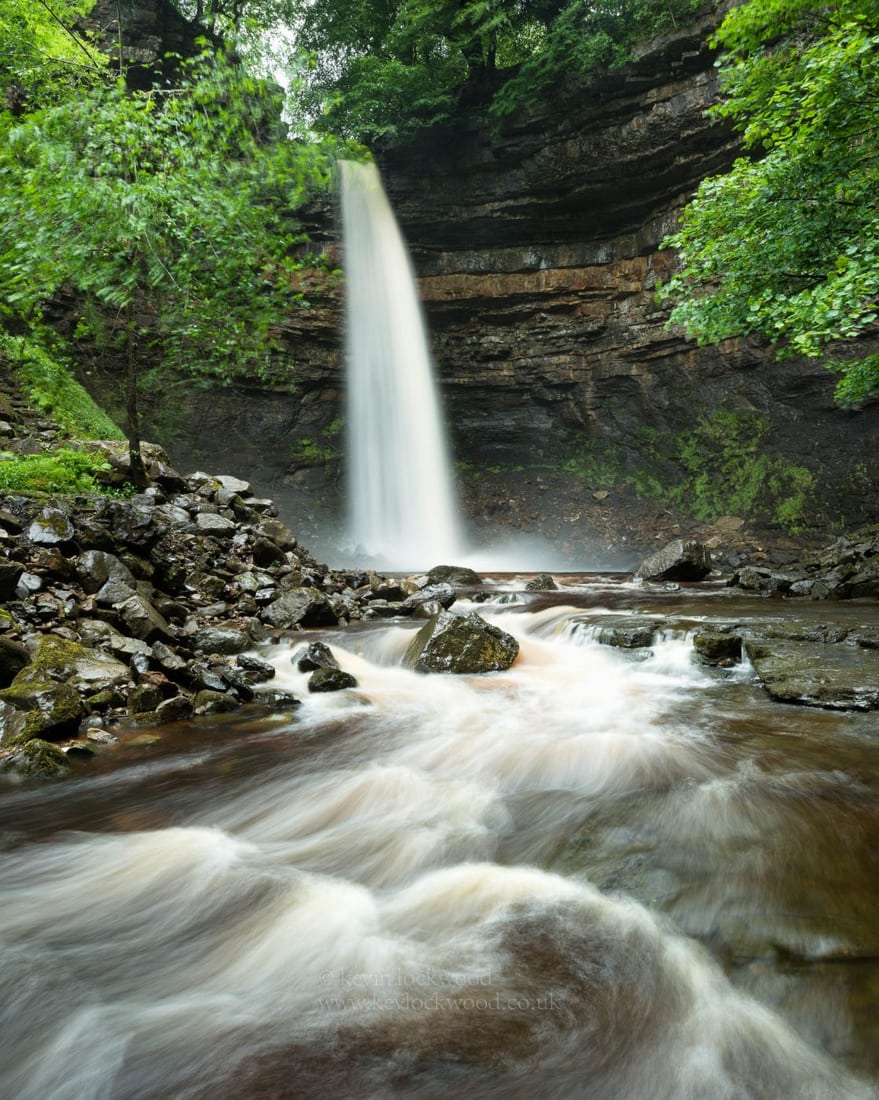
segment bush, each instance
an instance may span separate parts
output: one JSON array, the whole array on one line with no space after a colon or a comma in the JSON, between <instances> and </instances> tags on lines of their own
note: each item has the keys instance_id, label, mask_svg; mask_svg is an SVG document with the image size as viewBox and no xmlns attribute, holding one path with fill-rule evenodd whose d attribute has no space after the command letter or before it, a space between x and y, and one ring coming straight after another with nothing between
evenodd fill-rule
<instances>
[{"instance_id":1,"label":"bush","mask_svg":"<svg viewBox=\"0 0 879 1100\"><path fill-rule=\"evenodd\" d=\"M17 456L7 452L0 453L0 491L55 494L92 493L109 494L109 490L96 479L97 475L110 470L110 465L99 456L65 449L61 449L41 455Z\"/></svg>"}]
</instances>

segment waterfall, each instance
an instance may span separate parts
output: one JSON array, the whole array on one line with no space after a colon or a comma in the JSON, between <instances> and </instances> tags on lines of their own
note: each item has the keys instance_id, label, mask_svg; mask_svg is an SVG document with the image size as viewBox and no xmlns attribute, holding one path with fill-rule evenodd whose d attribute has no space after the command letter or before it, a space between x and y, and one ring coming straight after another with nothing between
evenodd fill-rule
<instances>
[{"instance_id":1,"label":"waterfall","mask_svg":"<svg viewBox=\"0 0 879 1100\"><path fill-rule=\"evenodd\" d=\"M341 162L341 183L346 283L347 445L350 544L385 568L421 569L460 557L463 544L427 337L407 249L374 164Z\"/></svg>"}]
</instances>

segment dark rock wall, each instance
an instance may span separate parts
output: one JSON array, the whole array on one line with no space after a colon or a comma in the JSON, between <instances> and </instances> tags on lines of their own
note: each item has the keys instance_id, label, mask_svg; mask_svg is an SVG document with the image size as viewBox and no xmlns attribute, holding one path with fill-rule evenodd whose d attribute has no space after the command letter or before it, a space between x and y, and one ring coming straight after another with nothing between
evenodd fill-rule
<instances>
[{"instance_id":1,"label":"dark rock wall","mask_svg":"<svg viewBox=\"0 0 879 1100\"><path fill-rule=\"evenodd\" d=\"M657 247L700 179L725 168L737 153L734 136L704 116L717 94L716 70L705 42L711 23L708 17L690 31L653 43L633 65L586 95L571 95L556 115L522 119L494 136L477 128L381 155L386 185L414 253L459 454L471 460L511 466L563 460L587 439L597 450L609 445L633 467L644 461L644 429L670 437L718 408L758 412L772 421L765 444L791 464L808 466L820 476L814 505L824 520L844 514L850 523L875 516L876 465L870 442L879 426L878 405L853 414L833 404L833 377L815 363L777 363L765 348L739 341L701 350L665 328L668 310L655 304L655 286L673 268L674 256Z\"/></svg>"}]
</instances>

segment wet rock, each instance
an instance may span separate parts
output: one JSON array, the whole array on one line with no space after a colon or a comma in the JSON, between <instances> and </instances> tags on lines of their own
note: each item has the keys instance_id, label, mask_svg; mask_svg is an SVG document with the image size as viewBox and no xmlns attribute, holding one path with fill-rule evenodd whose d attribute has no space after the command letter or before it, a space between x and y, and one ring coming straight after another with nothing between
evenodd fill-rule
<instances>
[{"instance_id":1,"label":"wet rock","mask_svg":"<svg viewBox=\"0 0 879 1100\"><path fill-rule=\"evenodd\" d=\"M460 674L470 674L504 670L511 666L519 652L519 645L515 638L493 625L488 623L473 611L467 615L459 615L449 611L444 611L419 630L407 650L403 660L404 665L420 672L446 672Z\"/></svg>"},{"instance_id":2,"label":"wet rock","mask_svg":"<svg viewBox=\"0 0 879 1100\"><path fill-rule=\"evenodd\" d=\"M338 669L339 665L330 648L326 643L318 641L310 643L304 650L299 651L291 657L291 662L302 672L311 672L321 669Z\"/></svg>"},{"instance_id":3,"label":"wet rock","mask_svg":"<svg viewBox=\"0 0 879 1100\"><path fill-rule=\"evenodd\" d=\"M76 688L64 683L57 683L45 677L14 684L0 692L2 701L26 713L22 731L4 743L23 743L35 738L56 740L75 735L80 721L88 711L86 705Z\"/></svg>"},{"instance_id":4,"label":"wet rock","mask_svg":"<svg viewBox=\"0 0 879 1100\"><path fill-rule=\"evenodd\" d=\"M163 695L158 686L148 683L137 684L129 693L128 700L128 709L130 714L137 715L155 711L163 701Z\"/></svg>"},{"instance_id":5,"label":"wet rock","mask_svg":"<svg viewBox=\"0 0 879 1100\"><path fill-rule=\"evenodd\" d=\"M260 682L267 681L274 678L276 674L276 669L268 662L249 654L239 654L236 658L236 665L240 668L248 672L255 681Z\"/></svg>"},{"instance_id":6,"label":"wet rock","mask_svg":"<svg viewBox=\"0 0 879 1100\"><path fill-rule=\"evenodd\" d=\"M744 642L745 651L762 685L771 697L779 701L833 709L869 710L879 708L879 651L844 645L825 645L795 641L746 638Z\"/></svg>"},{"instance_id":7,"label":"wet rock","mask_svg":"<svg viewBox=\"0 0 879 1100\"><path fill-rule=\"evenodd\" d=\"M337 621L326 595L313 587L302 587L286 591L261 612L261 619L271 626L281 629L287 629L298 626L310 626L335 625Z\"/></svg>"},{"instance_id":8,"label":"wet rock","mask_svg":"<svg viewBox=\"0 0 879 1100\"><path fill-rule=\"evenodd\" d=\"M210 626L197 631L191 638L192 647L195 652L204 654L213 653L231 655L238 654L252 647L252 640L246 632L230 626Z\"/></svg>"},{"instance_id":9,"label":"wet rock","mask_svg":"<svg viewBox=\"0 0 879 1100\"><path fill-rule=\"evenodd\" d=\"M127 628L135 637L145 641L151 641L155 639L172 639L174 635L168 623L156 609L149 600L140 595L135 594L118 605L116 609L122 621Z\"/></svg>"},{"instance_id":10,"label":"wet rock","mask_svg":"<svg viewBox=\"0 0 879 1100\"><path fill-rule=\"evenodd\" d=\"M742 654L742 637L736 633L726 633L710 630L701 630L695 634L693 640L695 650L700 660L705 664L715 666L728 666L740 662Z\"/></svg>"},{"instance_id":11,"label":"wet rock","mask_svg":"<svg viewBox=\"0 0 879 1100\"><path fill-rule=\"evenodd\" d=\"M196 693L193 699L194 714L199 715L221 713L237 709L239 702L233 695L208 689L204 689Z\"/></svg>"},{"instance_id":12,"label":"wet rock","mask_svg":"<svg viewBox=\"0 0 879 1100\"><path fill-rule=\"evenodd\" d=\"M710 574L712 567L710 551L704 544L696 540L675 539L667 544L660 550L646 558L637 568L634 575L636 579L655 581L699 581L704 579Z\"/></svg>"},{"instance_id":13,"label":"wet rock","mask_svg":"<svg viewBox=\"0 0 879 1100\"><path fill-rule=\"evenodd\" d=\"M260 690L255 699L262 705L278 710L285 710L294 708L301 705L301 700L291 693L281 689L270 688Z\"/></svg>"},{"instance_id":14,"label":"wet rock","mask_svg":"<svg viewBox=\"0 0 879 1100\"><path fill-rule=\"evenodd\" d=\"M427 584L432 585L444 583L460 587L465 587L482 584L482 578L474 571L467 567L448 565L437 565L430 570L427 577Z\"/></svg>"},{"instance_id":15,"label":"wet rock","mask_svg":"<svg viewBox=\"0 0 879 1100\"><path fill-rule=\"evenodd\" d=\"M235 532L237 526L234 521L220 514L202 512L197 515L195 521L197 529L202 533L220 537L229 536Z\"/></svg>"},{"instance_id":16,"label":"wet rock","mask_svg":"<svg viewBox=\"0 0 879 1100\"><path fill-rule=\"evenodd\" d=\"M41 682L47 679L68 684L78 692L86 694L114 688L128 681L129 677L128 667L101 650L87 647L51 634L40 637L30 663L20 671L13 682L15 685Z\"/></svg>"},{"instance_id":17,"label":"wet rock","mask_svg":"<svg viewBox=\"0 0 879 1100\"><path fill-rule=\"evenodd\" d=\"M20 599L25 600L41 590L43 586L43 582L40 576L28 571L25 571L20 574L15 590L15 595Z\"/></svg>"},{"instance_id":18,"label":"wet rock","mask_svg":"<svg viewBox=\"0 0 879 1100\"><path fill-rule=\"evenodd\" d=\"M70 770L65 754L56 746L38 738L34 738L0 759L0 772L28 778L48 779L63 776Z\"/></svg>"},{"instance_id":19,"label":"wet rock","mask_svg":"<svg viewBox=\"0 0 879 1100\"><path fill-rule=\"evenodd\" d=\"M119 582L133 592L136 588L136 580L130 569L114 554L101 550L89 549L80 554L75 561L76 575L85 592L96 593L112 579Z\"/></svg>"},{"instance_id":20,"label":"wet rock","mask_svg":"<svg viewBox=\"0 0 879 1100\"><path fill-rule=\"evenodd\" d=\"M9 686L19 672L31 662L31 656L26 647L20 643L4 636L0 636L0 688Z\"/></svg>"},{"instance_id":21,"label":"wet rock","mask_svg":"<svg viewBox=\"0 0 879 1100\"><path fill-rule=\"evenodd\" d=\"M5 701L0 698L0 746L17 740L24 731L27 716L27 712Z\"/></svg>"},{"instance_id":22,"label":"wet rock","mask_svg":"<svg viewBox=\"0 0 879 1100\"><path fill-rule=\"evenodd\" d=\"M69 542L74 536L75 530L66 510L57 505L46 505L32 522L27 533L29 541L34 544L44 546L52 546Z\"/></svg>"},{"instance_id":23,"label":"wet rock","mask_svg":"<svg viewBox=\"0 0 879 1100\"><path fill-rule=\"evenodd\" d=\"M20 577L23 571L22 565L18 563L2 557L0 560L0 600L5 601L11 599L15 596L16 588Z\"/></svg>"},{"instance_id":24,"label":"wet rock","mask_svg":"<svg viewBox=\"0 0 879 1100\"><path fill-rule=\"evenodd\" d=\"M268 518L253 527L254 535L257 539L265 539L272 543L283 552L295 550L298 546L298 542L296 538L286 525L276 519Z\"/></svg>"},{"instance_id":25,"label":"wet rock","mask_svg":"<svg viewBox=\"0 0 879 1100\"><path fill-rule=\"evenodd\" d=\"M649 621L614 622L610 624L596 627L594 633L594 637L600 644L627 649L648 648L652 646L657 628L657 623Z\"/></svg>"},{"instance_id":26,"label":"wet rock","mask_svg":"<svg viewBox=\"0 0 879 1100\"><path fill-rule=\"evenodd\" d=\"M454 604L457 598L456 591L453 585L448 583L437 583L428 585L416 592L408 596L403 600L401 609L403 613L413 613L417 609L427 604L437 604L442 609L446 610Z\"/></svg>"},{"instance_id":27,"label":"wet rock","mask_svg":"<svg viewBox=\"0 0 879 1100\"><path fill-rule=\"evenodd\" d=\"M543 573L536 576L526 583L525 590L530 592L537 591L550 591L557 590L558 586L553 577L547 573Z\"/></svg>"},{"instance_id":28,"label":"wet rock","mask_svg":"<svg viewBox=\"0 0 879 1100\"><path fill-rule=\"evenodd\" d=\"M358 687L357 681L354 676L337 667L322 667L313 671L308 681L308 692L318 693L333 692Z\"/></svg>"},{"instance_id":29,"label":"wet rock","mask_svg":"<svg viewBox=\"0 0 879 1100\"><path fill-rule=\"evenodd\" d=\"M174 722L188 719L193 715L194 711L193 703L187 696L180 694L164 700L158 704L155 712L157 719L161 722Z\"/></svg>"}]
</instances>

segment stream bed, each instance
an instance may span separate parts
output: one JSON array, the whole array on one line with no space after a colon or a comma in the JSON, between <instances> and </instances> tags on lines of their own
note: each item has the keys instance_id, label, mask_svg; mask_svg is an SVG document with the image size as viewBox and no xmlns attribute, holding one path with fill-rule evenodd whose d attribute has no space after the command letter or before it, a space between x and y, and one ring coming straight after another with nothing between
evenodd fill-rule
<instances>
[{"instance_id":1,"label":"stream bed","mask_svg":"<svg viewBox=\"0 0 879 1100\"><path fill-rule=\"evenodd\" d=\"M474 610L518 638L521 653L510 671L480 676L419 675L400 666L414 623L377 622L311 633L259 652L278 668L273 685L294 691L303 704L275 714L255 704L233 713L165 727L117 729L120 744L58 783L5 785L0 790L0 1095L11 1100L255 1100L477 1097L612 1100L814 1100L879 1096L879 731L875 712L830 710L773 703L746 664L711 669L698 661L687 629L658 630L650 647L628 650L599 644L600 626L633 612L691 623L761 615L879 624L878 606L760 601L708 585L682 592L645 592L614 578L569 576L558 592L525 594L521 577L500 579ZM290 657L318 636L359 683L352 691L311 696Z\"/></svg>"}]
</instances>

